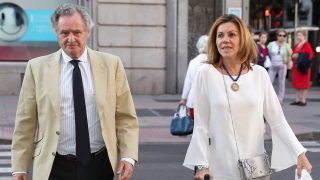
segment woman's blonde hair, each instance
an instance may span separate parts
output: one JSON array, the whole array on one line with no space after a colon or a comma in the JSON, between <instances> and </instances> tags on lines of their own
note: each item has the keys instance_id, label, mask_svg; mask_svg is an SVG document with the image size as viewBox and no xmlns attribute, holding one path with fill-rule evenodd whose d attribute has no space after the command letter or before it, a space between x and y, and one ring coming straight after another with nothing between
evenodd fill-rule
<instances>
[{"instance_id":1,"label":"woman's blonde hair","mask_svg":"<svg viewBox=\"0 0 320 180\"><path fill-rule=\"evenodd\" d=\"M250 63L252 62L256 62L257 56L257 49L256 44L253 39L247 27L243 22L241 19L234 15L230 14L226 14L221 16L213 23L209 33L208 48L208 62L209 64L221 66L223 64L220 60L221 56L218 51L217 45L216 44L217 30L220 25L226 23L230 22L236 25L236 26L239 30L240 38L240 49L238 53L238 56L241 62L247 69L251 69Z\"/></svg>"},{"instance_id":2,"label":"woman's blonde hair","mask_svg":"<svg viewBox=\"0 0 320 180\"><path fill-rule=\"evenodd\" d=\"M303 30L298 30L297 29L296 34L301 33L302 35L306 37L307 36L307 32Z\"/></svg>"}]
</instances>

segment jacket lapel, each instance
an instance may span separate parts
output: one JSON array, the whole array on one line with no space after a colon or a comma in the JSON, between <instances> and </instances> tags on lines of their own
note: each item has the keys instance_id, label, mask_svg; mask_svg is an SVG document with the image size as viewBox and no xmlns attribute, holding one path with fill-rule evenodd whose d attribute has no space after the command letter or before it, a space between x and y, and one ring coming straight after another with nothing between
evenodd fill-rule
<instances>
[{"instance_id":1,"label":"jacket lapel","mask_svg":"<svg viewBox=\"0 0 320 180\"><path fill-rule=\"evenodd\" d=\"M49 60L48 58L48 69L46 79L47 77L47 82L49 82L45 88L47 88L46 90L51 101L55 114L56 112L59 118L60 116L60 64L61 54L61 50L55 52Z\"/></svg>"},{"instance_id":2,"label":"jacket lapel","mask_svg":"<svg viewBox=\"0 0 320 180\"><path fill-rule=\"evenodd\" d=\"M96 55L96 53L92 50L88 48L88 55L91 67L93 79L94 88L95 92L96 101L97 105L97 109L99 113L102 111L105 102L107 83L107 79L106 74L107 69L104 66L102 62L103 62L103 58L102 60L101 57Z\"/></svg>"}]
</instances>

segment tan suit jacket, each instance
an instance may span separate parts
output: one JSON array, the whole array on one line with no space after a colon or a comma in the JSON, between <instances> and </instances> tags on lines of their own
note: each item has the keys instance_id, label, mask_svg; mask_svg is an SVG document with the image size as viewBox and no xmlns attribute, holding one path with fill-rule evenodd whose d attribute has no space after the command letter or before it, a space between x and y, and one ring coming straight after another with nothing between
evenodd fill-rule
<instances>
[{"instance_id":1,"label":"tan suit jacket","mask_svg":"<svg viewBox=\"0 0 320 180\"><path fill-rule=\"evenodd\" d=\"M33 59L28 62L20 94L15 123L12 145L12 172L26 172L33 157L33 180L43 180L48 179L52 166L57 148L59 136L60 126L60 68L61 50L49 55ZM123 66L119 58L110 54L94 51L88 48L88 54L92 72L95 91L96 103L101 125L103 138L106 146L112 167L115 173L119 158L124 157L128 157L138 161L138 122L131 94Z\"/></svg>"}]
</instances>

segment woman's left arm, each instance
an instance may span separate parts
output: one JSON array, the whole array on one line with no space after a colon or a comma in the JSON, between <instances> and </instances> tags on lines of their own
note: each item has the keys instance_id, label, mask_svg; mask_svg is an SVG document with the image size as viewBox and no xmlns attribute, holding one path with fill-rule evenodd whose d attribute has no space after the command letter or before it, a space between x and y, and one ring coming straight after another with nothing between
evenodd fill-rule
<instances>
[{"instance_id":1,"label":"woman's left arm","mask_svg":"<svg viewBox=\"0 0 320 180\"><path fill-rule=\"evenodd\" d=\"M285 118L281 105L275 92L267 72L264 72L264 82L265 80L264 95L263 114L269 125L271 129L272 133L272 142L273 146L272 151L272 158L271 162L272 168L277 171L285 169L293 165L297 164L297 157L301 154L306 152L306 150L301 144L296 137L294 133Z\"/></svg>"}]
</instances>

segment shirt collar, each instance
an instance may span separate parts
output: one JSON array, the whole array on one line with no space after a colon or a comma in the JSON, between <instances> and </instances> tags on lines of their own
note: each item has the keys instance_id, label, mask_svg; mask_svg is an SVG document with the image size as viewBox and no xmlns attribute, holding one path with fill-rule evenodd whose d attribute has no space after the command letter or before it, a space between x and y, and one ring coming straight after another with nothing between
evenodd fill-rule
<instances>
[{"instance_id":1,"label":"shirt collar","mask_svg":"<svg viewBox=\"0 0 320 180\"><path fill-rule=\"evenodd\" d=\"M65 53L63 49L61 49L62 58L62 62L64 63L68 63L69 61L73 60L72 58ZM88 58L87 49L86 47L83 53L78 59L79 60L82 62L88 62Z\"/></svg>"}]
</instances>

